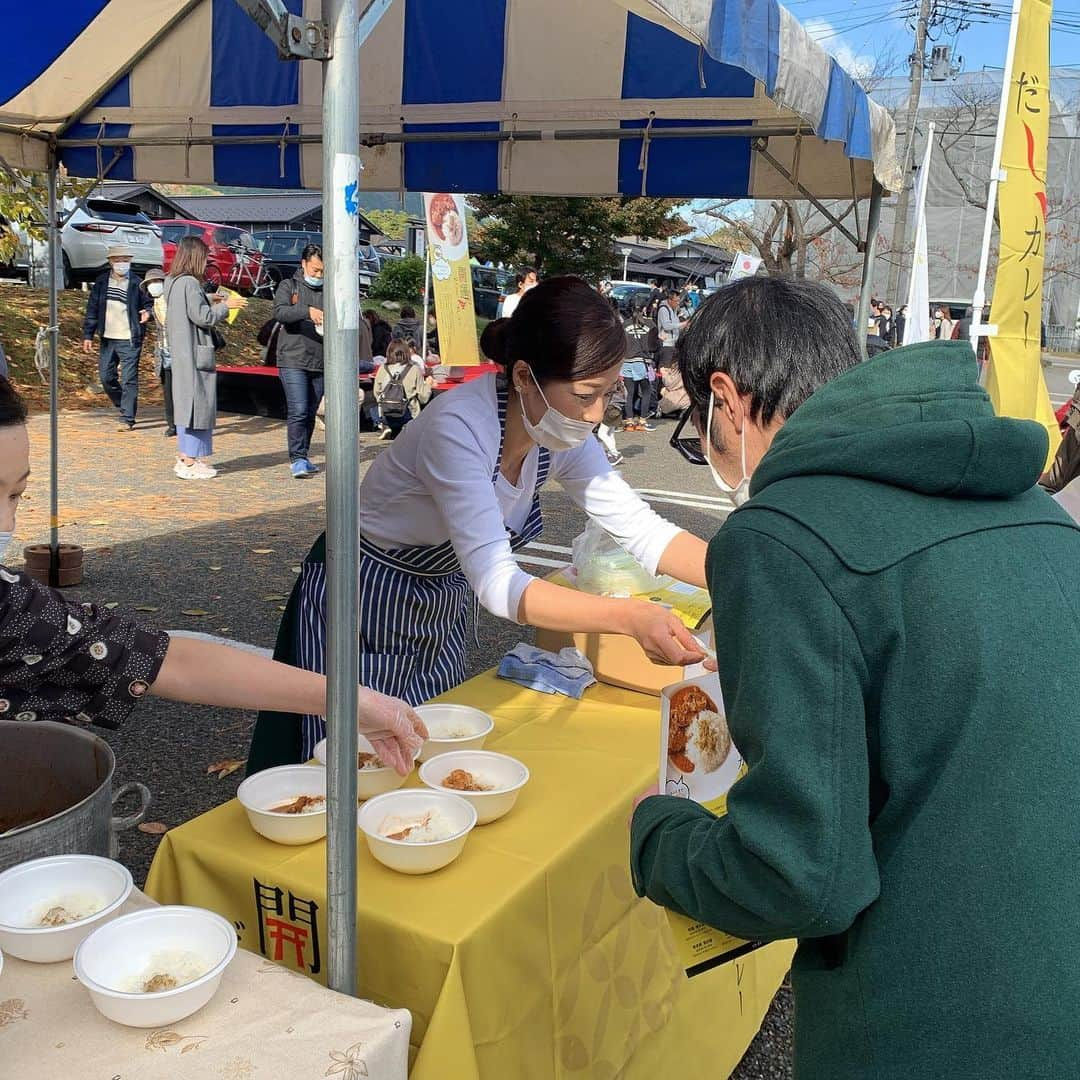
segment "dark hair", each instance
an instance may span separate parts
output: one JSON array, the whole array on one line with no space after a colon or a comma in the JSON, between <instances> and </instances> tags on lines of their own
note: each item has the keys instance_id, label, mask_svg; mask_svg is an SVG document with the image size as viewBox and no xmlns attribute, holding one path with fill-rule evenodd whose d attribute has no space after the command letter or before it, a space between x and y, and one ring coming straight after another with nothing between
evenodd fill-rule
<instances>
[{"instance_id":1,"label":"dark hair","mask_svg":"<svg viewBox=\"0 0 1080 1080\"><path fill-rule=\"evenodd\" d=\"M308 243L303 249L301 253L301 261L307 261L315 257L323 259L323 249L321 244L313 243Z\"/></svg>"},{"instance_id":2,"label":"dark hair","mask_svg":"<svg viewBox=\"0 0 1080 1080\"><path fill-rule=\"evenodd\" d=\"M386 360L387 364L396 363L402 363L407 364L412 363L412 349L409 341L402 340L397 340L391 342L387 349L386 356Z\"/></svg>"},{"instance_id":3,"label":"dark hair","mask_svg":"<svg viewBox=\"0 0 1080 1080\"><path fill-rule=\"evenodd\" d=\"M25 424L27 417L27 410L22 397L7 378L0 376L0 428Z\"/></svg>"},{"instance_id":4,"label":"dark hair","mask_svg":"<svg viewBox=\"0 0 1080 1080\"><path fill-rule=\"evenodd\" d=\"M412 319L416 318L416 314L415 310L412 306L406 305L401 308L400 314L400 318L405 319Z\"/></svg>"},{"instance_id":5,"label":"dark hair","mask_svg":"<svg viewBox=\"0 0 1080 1080\"><path fill-rule=\"evenodd\" d=\"M527 363L539 383L552 380L576 380L594 377L608 370L623 359L626 339L621 319L609 302L583 280L572 275L546 279L526 293L511 318L497 320L486 327L479 343L486 356L509 371L517 360Z\"/></svg>"},{"instance_id":6,"label":"dark hair","mask_svg":"<svg viewBox=\"0 0 1080 1080\"><path fill-rule=\"evenodd\" d=\"M536 274L535 268L526 266L519 269L516 274L516 285L519 289L523 285L530 274Z\"/></svg>"},{"instance_id":7,"label":"dark hair","mask_svg":"<svg viewBox=\"0 0 1080 1080\"><path fill-rule=\"evenodd\" d=\"M694 408L702 416L710 405L712 375L719 370L730 376L741 394L751 394L751 416L767 425L777 414L786 419L822 385L861 362L859 346L846 308L831 290L817 283L786 278L752 277L728 284L704 302L678 342L677 364Z\"/></svg>"}]
</instances>

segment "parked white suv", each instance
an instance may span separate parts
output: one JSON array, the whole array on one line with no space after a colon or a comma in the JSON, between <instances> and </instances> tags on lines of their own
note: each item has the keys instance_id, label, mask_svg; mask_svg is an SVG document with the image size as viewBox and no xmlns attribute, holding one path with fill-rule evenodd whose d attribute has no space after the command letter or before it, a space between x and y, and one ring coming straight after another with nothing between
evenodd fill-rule
<instances>
[{"instance_id":1,"label":"parked white suv","mask_svg":"<svg viewBox=\"0 0 1080 1080\"><path fill-rule=\"evenodd\" d=\"M137 204L102 198L91 197L72 204L61 233L65 287L71 287L83 281L93 281L108 265L106 252L111 245L124 244L134 250L133 271L141 275L151 268L163 266L162 232Z\"/></svg>"}]
</instances>

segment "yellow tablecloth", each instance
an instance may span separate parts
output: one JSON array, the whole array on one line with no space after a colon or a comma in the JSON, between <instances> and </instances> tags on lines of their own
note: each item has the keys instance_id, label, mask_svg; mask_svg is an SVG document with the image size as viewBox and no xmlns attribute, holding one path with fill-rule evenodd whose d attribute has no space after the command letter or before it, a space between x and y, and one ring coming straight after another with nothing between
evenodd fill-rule
<instances>
[{"instance_id":1,"label":"yellow tablecloth","mask_svg":"<svg viewBox=\"0 0 1080 1080\"><path fill-rule=\"evenodd\" d=\"M594 686L581 702L533 693L486 673L451 692L445 699L474 705L494 715L497 725L486 746L525 761L533 775L510 816L473 831L461 857L448 868L427 877L402 876L377 864L359 836L359 964L361 996L412 1012L412 1080L498 1080L683 1076L727 1077L749 1044L789 964L793 946L781 942L688 981L678 965L662 910L634 897L628 871L628 822L633 797L656 781L659 757L657 699L605 686ZM325 980L325 843L296 848L278 846L253 833L235 800L165 834L146 887L157 900L205 905L239 924L242 946L261 952ZM311 931L312 900L320 954L316 962Z\"/></svg>"}]
</instances>

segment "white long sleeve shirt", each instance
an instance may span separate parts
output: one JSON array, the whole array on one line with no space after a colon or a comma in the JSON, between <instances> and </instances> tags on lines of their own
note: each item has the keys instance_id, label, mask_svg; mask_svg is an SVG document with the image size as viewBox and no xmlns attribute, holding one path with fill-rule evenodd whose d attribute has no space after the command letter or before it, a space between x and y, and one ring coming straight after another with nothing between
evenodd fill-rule
<instances>
[{"instance_id":1,"label":"white long sleeve shirt","mask_svg":"<svg viewBox=\"0 0 1080 1080\"><path fill-rule=\"evenodd\" d=\"M360 532L368 541L385 550L417 546L436 546L450 540L467 579L484 607L497 616L516 621L522 594L534 578L517 565L506 529L521 530L529 517L537 475L539 448L533 448L524 460L518 485L511 484L501 472L491 481L498 464L500 437L495 376L487 376L444 393L403 429L390 448L379 455L366 474L360 489ZM572 500L612 535L653 574L663 554L680 529L657 515L609 465L595 437L577 449L552 454L549 478L558 480Z\"/></svg>"}]
</instances>

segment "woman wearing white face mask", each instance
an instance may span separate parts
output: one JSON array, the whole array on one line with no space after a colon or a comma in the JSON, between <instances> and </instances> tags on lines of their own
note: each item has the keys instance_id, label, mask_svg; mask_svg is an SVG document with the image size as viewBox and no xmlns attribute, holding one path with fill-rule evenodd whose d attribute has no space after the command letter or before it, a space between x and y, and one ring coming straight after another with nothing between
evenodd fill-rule
<instances>
[{"instance_id":1,"label":"woman wearing white face mask","mask_svg":"<svg viewBox=\"0 0 1080 1080\"><path fill-rule=\"evenodd\" d=\"M520 623L557 630L620 633L634 637L652 659L682 666L704 656L679 619L668 610L646 602L592 596L533 577L516 564L513 551L541 535L542 521L538 492L547 479L557 479L568 495L651 570L703 585L706 543L663 520L611 469L593 432L619 379L626 339L619 317L597 292L577 277L547 279L524 296L512 319L491 323L480 342L484 353L501 364L506 374L469 382L434 400L370 466L360 491L360 672L365 684L418 704L464 681L468 627L477 601L495 615ZM324 544L321 537L306 561L279 632L277 659L323 671L325 612ZM322 734L319 718L262 714L252 749L252 768L306 757Z\"/></svg>"}]
</instances>

